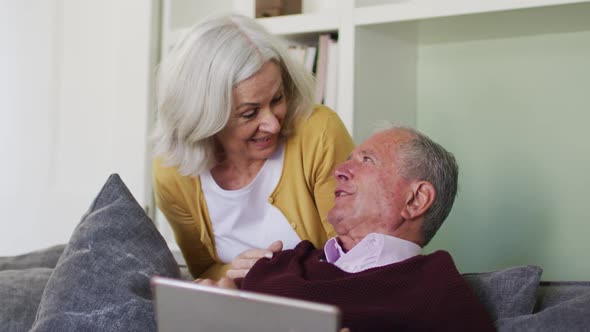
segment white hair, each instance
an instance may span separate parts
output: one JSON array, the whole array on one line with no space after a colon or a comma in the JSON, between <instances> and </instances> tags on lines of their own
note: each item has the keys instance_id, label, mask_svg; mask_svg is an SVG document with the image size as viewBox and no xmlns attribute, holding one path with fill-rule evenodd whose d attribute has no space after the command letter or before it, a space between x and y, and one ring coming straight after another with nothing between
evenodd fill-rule
<instances>
[{"instance_id":1,"label":"white hair","mask_svg":"<svg viewBox=\"0 0 590 332\"><path fill-rule=\"evenodd\" d=\"M278 64L281 70L287 105L287 113L280 133L285 136L291 133L295 120L308 114L312 111L315 80L311 73L289 55L283 41L272 35L252 19L237 14L210 17L191 28L181 41L172 49L158 69L157 95L157 119L154 135L154 154L163 158L165 166L178 166L181 175L195 176L215 165L215 148L213 136L224 128L229 118L232 107L232 91L235 86L257 73L266 62L273 61Z\"/></svg>"}]
</instances>

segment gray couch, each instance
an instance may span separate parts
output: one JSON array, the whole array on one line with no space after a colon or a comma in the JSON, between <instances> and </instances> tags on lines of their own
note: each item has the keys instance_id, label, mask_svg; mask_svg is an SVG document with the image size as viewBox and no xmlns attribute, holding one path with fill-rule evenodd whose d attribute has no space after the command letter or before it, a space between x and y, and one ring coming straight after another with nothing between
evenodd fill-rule
<instances>
[{"instance_id":1,"label":"gray couch","mask_svg":"<svg viewBox=\"0 0 590 332\"><path fill-rule=\"evenodd\" d=\"M499 331L590 331L590 281L571 282L557 281L538 281L542 270L533 266L521 266L493 272L476 274L465 274L464 276L491 314ZM3 303L0 307L0 331L28 331L32 326L44 288L65 246L61 245L27 255L0 258L0 298ZM192 279L186 267L182 266L180 270L182 279L188 280ZM9 305L7 299L17 300Z\"/></svg>"},{"instance_id":2,"label":"gray couch","mask_svg":"<svg viewBox=\"0 0 590 332\"><path fill-rule=\"evenodd\" d=\"M590 281L540 281L542 270L535 266L520 266L493 272L463 275L490 313L499 331L590 331Z\"/></svg>"},{"instance_id":3,"label":"gray couch","mask_svg":"<svg viewBox=\"0 0 590 332\"><path fill-rule=\"evenodd\" d=\"M12 257L0 257L0 331L155 331L155 324L149 282L149 276L158 275L191 280L185 267L179 267L153 224L116 174L109 179L74 232L67 246L57 246L25 255ZM590 331L590 281L574 282L553 282L541 281L542 268L534 266L520 266L492 272L464 274L465 279L488 310L499 331Z\"/></svg>"}]
</instances>

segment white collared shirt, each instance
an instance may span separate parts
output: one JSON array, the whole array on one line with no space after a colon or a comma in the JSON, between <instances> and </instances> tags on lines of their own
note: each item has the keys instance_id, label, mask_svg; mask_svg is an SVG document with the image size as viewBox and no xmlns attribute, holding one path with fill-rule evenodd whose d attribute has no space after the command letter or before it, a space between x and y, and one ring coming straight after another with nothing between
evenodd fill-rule
<instances>
[{"instance_id":1,"label":"white collared shirt","mask_svg":"<svg viewBox=\"0 0 590 332\"><path fill-rule=\"evenodd\" d=\"M338 241L336 237L330 239L324 246L324 252L326 257L326 261L332 263L344 271L351 273L360 272L371 268L383 266L403 261L420 254L421 250L420 246L412 242L383 234L371 233L366 236L357 244L352 249L345 253Z\"/></svg>"}]
</instances>

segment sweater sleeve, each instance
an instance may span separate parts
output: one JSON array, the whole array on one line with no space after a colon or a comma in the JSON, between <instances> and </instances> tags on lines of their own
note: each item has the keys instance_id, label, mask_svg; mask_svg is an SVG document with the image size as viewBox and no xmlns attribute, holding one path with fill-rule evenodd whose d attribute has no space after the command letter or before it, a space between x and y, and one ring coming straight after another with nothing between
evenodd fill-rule
<instances>
[{"instance_id":1,"label":"sweater sleeve","mask_svg":"<svg viewBox=\"0 0 590 332\"><path fill-rule=\"evenodd\" d=\"M170 225L175 237L176 242L181 250L189 270L194 277L200 277L203 273L207 272L207 277L217 279L225 274L223 264L217 263L209 254L208 248L200 240L201 225L205 224L203 221L195 220L188 207L186 197L185 199L182 184L177 178L176 169L162 166L160 160L155 160L153 164L153 184L156 203L157 207L161 210Z\"/></svg>"}]
</instances>

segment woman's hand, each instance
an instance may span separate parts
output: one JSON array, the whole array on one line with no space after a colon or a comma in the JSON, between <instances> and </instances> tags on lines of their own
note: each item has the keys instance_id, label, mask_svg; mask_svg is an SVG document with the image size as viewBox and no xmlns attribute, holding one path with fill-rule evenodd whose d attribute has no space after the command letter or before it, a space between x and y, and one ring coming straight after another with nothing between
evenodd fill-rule
<instances>
[{"instance_id":1,"label":"woman's hand","mask_svg":"<svg viewBox=\"0 0 590 332\"><path fill-rule=\"evenodd\" d=\"M273 258L274 253L282 251L283 245L281 240L273 242L267 249L250 249L243 252L234 259L231 264L231 268L226 272L226 276L231 279L240 278L245 276L251 268L259 259L264 257L269 258Z\"/></svg>"},{"instance_id":2,"label":"woman's hand","mask_svg":"<svg viewBox=\"0 0 590 332\"><path fill-rule=\"evenodd\" d=\"M237 286L233 280L225 277L223 277L218 281L217 281L210 279L198 279L194 280L194 283L200 284L208 286L212 286L229 289L237 289Z\"/></svg>"}]
</instances>

